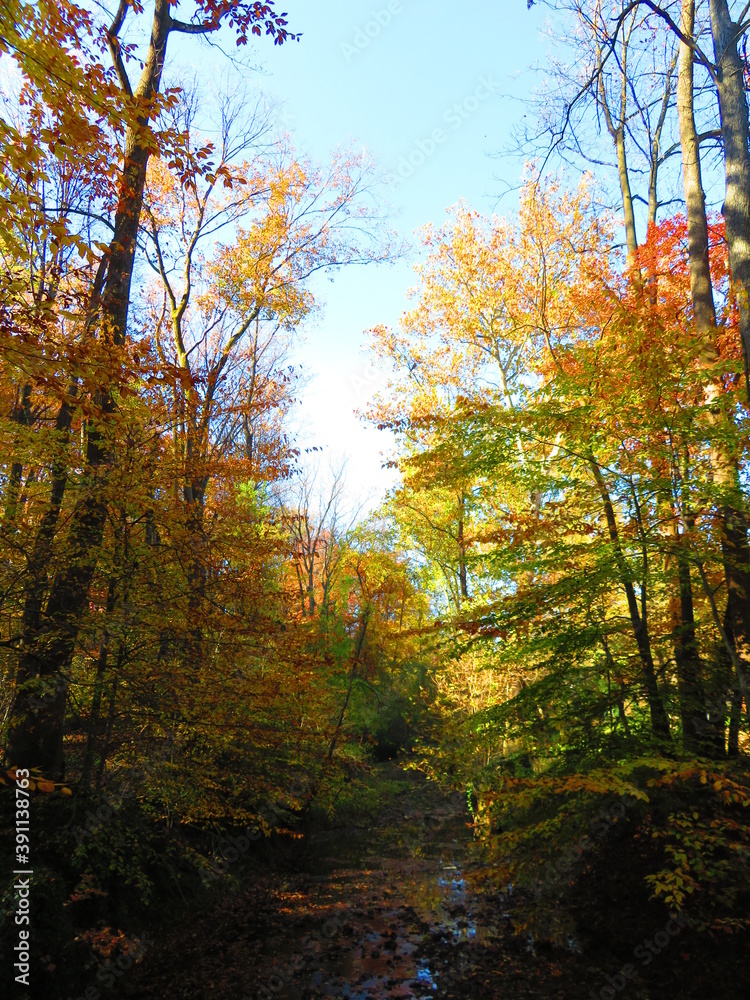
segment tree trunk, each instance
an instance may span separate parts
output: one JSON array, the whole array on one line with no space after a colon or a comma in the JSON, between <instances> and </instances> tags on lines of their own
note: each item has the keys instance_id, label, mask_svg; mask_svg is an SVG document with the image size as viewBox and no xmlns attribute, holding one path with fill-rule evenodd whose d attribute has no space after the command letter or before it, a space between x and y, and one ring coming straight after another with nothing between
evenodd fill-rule
<instances>
[{"instance_id":1,"label":"tree trunk","mask_svg":"<svg viewBox=\"0 0 750 1000\"><path fill-rule=\"evenodd\" d=\"M465 501L463 494L459 497L459 514L457 534L459 561L459 572L460 594L462 599L468 599L467 569L466 560L466 551L464 537L464 523Z\"/></svg>"},{"instance_id":2,"label":"tree trunk","mask_svg":"<svg viewBox=\"0 0 750 1000\"><path fill-rule=\"evenodd\" d=\"M105 613L105 623L98 656L91 710L90 711L87 739L82 768L81 784L88 788L96 741L96 733L99 723L101 703L108 658L109 642L108 623L115 606L116 585L114 575L109 581Z\"/></svg>"},{"instance_id":3,"label":"tree trunk","mask_svg":"<svg viewBox=\"0 0 750 1000\"><path fill-rule=\"evenodd\" d=\"M53 462L49 502L38 528L26 569L27 577L21 628L22 636L14 697L8 728L5 756L6 766L40 767L46 775L63 777L64 769L62 745L63 726L66 698L66 682L62 674L48 668L48 662L37 653L43 635L43 606L54 539L67 481L67 445L71 424L71 408L65 400L61 405L56 420L56 428L62 444Z\"/></svg>"},{"instance_id":4,"label":"tree trunk","mask_svg":"<svg viewBox=\"0 0 750 1000\"><path fill-rule=\"evenodd\" d=\"M709 0L710 16L724 151L726 190L723 208L731 272L738 300L740 328L744 359L746 391L750 401L750 164L748 114L743 63L738 50L739 33L731 18L727 0Z\"/></svg>"},{"instance_id":5,"label":"tree trunk","mask_svg":"<svg viewBox=\"0 0 750 1000\"><path fill-rule=\"evenodd\" d=\"M638 244L633 202L627 163L624 128L620 126L615 137L618 171L618 176L621 192L624 214L626 233L627 257L630 265L634 266L637 260L637 254Z\"/></svg>"},{"instance_id":6,"label":"tree trunk","mask_svg":"<svg viewBox=\"0 0 750 1000\"><path fill-rule=\"evenodd\" d=\"M626 594L633 633L640 656L643 680L650 712L653 735L658 739L670 741L669 721L658 688L645 613L645 596L642 600L644 612L643 616L639 611L633 583L630 579L624 556L622 552L614 510L607 487L596 460L591 456L589 463L600 493L604 508L610 539L614 549L620 580Z\"/></svg>"},{"instance_id":7,"label":"tree trunk","mask_svg":"<svg viewBox=\"0 0 750 1000\"><path fill-rule=\"evenodd\" d=\"M357 673L357 668L359 664L367 628L369 616L369 611L365 609L362 620L359 635L350 673L347 691L332 738L327 756L329 762L332 758L336 744L344 719Z\"/></svg>"},{"instance_id":8,"label":"tree trunk","mask_svg":"<svg viewBox=\"0 0 750 1000\"><path fill-rule=\"evenodd\" d=\"M7 487L4 508L4 525L6 531L15 531L16 527L17 508L20 495L24 461L17 459L12 462ZM31 399L32 387L30 383L26 383L21 390L19 399L11 415L11 420L20 427L29 427L31 423Z\"/></svg>"},{"instance_id":9,"label":"tree trunk","mask_svg":"<svg viewBox=\"0 0 750 1000\"><path fill-rule=\"evenodd\" d=\"M625 692L625 686L623 681L616 676L620 673L617 668L608 643L606 637L602 635L601 639L604 650L608 673L608 701L611 713L611 699L609 689L609 679L612 674L618 682L617 704L619 720L623 727L626 736L629 740L631 734L629 725L625 710L624 698Z\"/></svg>"},{"instance_id":10,"label":"tree trunk","mask_svg":"<svg viewBox=\"0 0 750 1000\"><path fill-rule=\"evenodd\" d=\"M709 244L704 192L702 182L699 148L694 115L694 55L691 47L680 41L678 62L677 105L681 147L683 175L683 187L687 213L688 243L691 295L693 305L695 326L698 332L705 334L710 346L713 347L711 334L717 325L709 263ZM681 26L683 34L692 39L694 32L695 0L682 0L682 13Z\"/></svg>"},{"instance_id":11,"label":"tree trunk","mask_svg":"<svg viewBox=\"0 0 750 1000\"><path fill-rule=\"evenodd\" d=\"M690 575L689 555L684 538L677 533L676 523L674 543L677 568L677 580L679 596L679 606L673 609L673 639L677 672L683 746L689 753L700 753L704 747L706 740L705 731L707 727L705 699L701 678L704 671L699 652L695 629L692 587Z\"/></svg>"},{"instance_id":12,"label":"tree trunk","mask_svg":"<svg viewBox=\"0 0 750 1000\"><path fill-rule=\"evenodd\" d=\"M746 379L748 372L750 257L750 160L748 154L748 113L741 62L726 0L710 0L711 23L717 66L717 79L725 152L726 196L724 211L731 269L738 293ZM693 49L680 42L677 97L683 167L683 180L688 219L688 241L691 289L696 330L702 335L704 362L710 365L716 362L715 332L716 318L709 264L708 231L698 143L694 117ZM741 674L750 672L750 555L742 519L729 498L740 494L736 461L712 442L711 457L714 481L722 492L719 521L722 557L728 592L728 613ZM695 0L682 0L682 32L691 39L694 34ZM712 378L706 386L705 400L710 408L721 397L722 387ZM730 418L727 414L715 413L711 418L713 423Z\"/></svg>"},{"instance_id":13,"label":"tree trunk","mask_svg":"<svg viewBox=\"0 0 750 1000\"><path fill-rule=\"evenodd\" d=\"M723 641L719 640L715 654L715 668L707 690L708 720L706 724L707 736L711 741L710 752L717 758L725 756L725 749L728 708L736 682L733 678L732 661ZM733 642L728 601L724 617L724 631L729 641Z\"/></svg>"},{"instance_id":14,"label":"tree trunk","mask_svg":"<svg viewBox=\"0 0 750 1000\"><path fill-rule=\"evenodd\" d=\"M750 675L750 554L747 543L747 533L743 522L733 508L726 507L722 512L721 520L722 536L722 553L728 597L728 604L733 640L733 645L737 655L735 663L740 688L745 693L748 689L748 679ZM746 708L750 714L750 704Z\"/></svg>"},{"instance_id":15,"label":"tree trunk","mask_svg":"<svg viewBox=\"0 0 750 1000\"><path fill-rule=\"evenodd\" d=\"M6 754L8 761L23 767L38 767L51 778L63 775L62 742L66 687L65 670L71 661L103 535L107 511L105 492L112 447L95 423L88 430L86 461L89 480L71 514L66 565L54 576L44 613L24 630L24 642L17 673L17 689ZM148 131L150 111L146 111L137 123L127 126L123 162L119 180L119 197L114 219L113 236L107 251L107 269L100 300L99 318L100 334L116 346L123 344L126 332L134 258L147 166L153 147ZM155 0L151 39L138 86L133 96L147 107L159 89L171 22L169 0ZM106 424L115 410L109 372L92 394L97 419ZM53 693L48 710L35 716L25 694L33 681L41 680L46 693Z\"/></svg>"}]
</instances>

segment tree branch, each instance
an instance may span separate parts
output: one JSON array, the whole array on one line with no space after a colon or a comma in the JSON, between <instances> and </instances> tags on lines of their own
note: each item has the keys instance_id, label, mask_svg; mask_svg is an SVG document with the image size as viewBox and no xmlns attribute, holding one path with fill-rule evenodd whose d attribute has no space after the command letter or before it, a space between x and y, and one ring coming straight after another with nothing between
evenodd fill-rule
<instances>
[{"instance_id":1,"label":"tree branch","mask_svg":"<svg viewBox=\"0 0 750 1000\"><path fill-rule=\"evenodd\" d=\"M129 5L127 0L121 0L113 22L107 32L108 45L120 86L129 98L133 96L132 89L122 55L119 34L123 26Z\"/></svg>"},{"instance_id":2,"label":"tree branch","mask_svg":"<svg viewBox=\"0 0 750 1000\"><path fill-rule=\"evenodd\" d=\"M199 24L191 24L170 18L170 30L182 33L200 35L207 34L217 30L218 25L215 21Z\"/></svg>"}]
</instances>

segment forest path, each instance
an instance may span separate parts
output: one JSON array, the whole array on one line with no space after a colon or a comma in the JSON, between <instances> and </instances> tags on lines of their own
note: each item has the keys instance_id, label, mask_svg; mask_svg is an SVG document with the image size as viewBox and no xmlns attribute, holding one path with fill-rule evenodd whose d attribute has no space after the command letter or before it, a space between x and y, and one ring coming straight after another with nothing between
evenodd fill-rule
<instances>
[{"instance_id":1,"label":"forest path","mask_svg":"<svg viewBox=\"0 0 750 1000\"><path fill-rule=\"evenodd\" d=\"M142 1000L169 997L191 1000L220 997L224 1000L313 1000L318 997L351 1000L439 997L473 998L566 998L581 995L578 957L559 953L535 956L511 930L510 900L489 885L473 849L473 833L465 797L457 793L446 795L416 772L403 772L394 764L377 765L392 792L374 822L311 835L307 845L307 871L260 876L251 888L227 894L211 913L199 917L193 928L154 948L127 993Z\"/></svg>"}]
</instances>

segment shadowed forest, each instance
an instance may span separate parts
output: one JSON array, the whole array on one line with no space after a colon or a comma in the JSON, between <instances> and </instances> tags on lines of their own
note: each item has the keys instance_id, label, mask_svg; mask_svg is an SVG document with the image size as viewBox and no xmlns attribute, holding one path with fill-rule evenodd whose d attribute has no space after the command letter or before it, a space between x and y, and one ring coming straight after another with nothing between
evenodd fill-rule
<instances>
[{"instance_id":1,"label":"shadowed forest","mask_svg":"<svg viewBox=\"0 0 750 1000\"><path fill-rule=\"evenodd\" d=\"M356 142L321 161L303 152L271 103L249 85L251 61L292 57L307 44L293 8L244 0L0 2L0 687L3 995L13 998L239 1000L400 997L739 1000L750 996L750 250L749 4L718 0L549 0L550 37L568 48L541 52L532 92L514 135L488 136L493 150L518 159L516 202L492 216L461 200L406 241L389 212L389 195L449 138L438 128L389 172ZM394 485L368 507L345 470L298 437L294 414L309 375L295 357L299 339L324 312L323 284L354 268L369 273L416 260L400 319L361 332L378 385L363 394L358 417L379 432ZM362 50L401 13L401 0L390 0L346 44ZM216 71L213 89L175 70L188 50ZM483 31L484 2L459 13ZM485 82L461 106L497 99ZM501 0L530 18L544 3Z\"/></svg>"}]
</instances>

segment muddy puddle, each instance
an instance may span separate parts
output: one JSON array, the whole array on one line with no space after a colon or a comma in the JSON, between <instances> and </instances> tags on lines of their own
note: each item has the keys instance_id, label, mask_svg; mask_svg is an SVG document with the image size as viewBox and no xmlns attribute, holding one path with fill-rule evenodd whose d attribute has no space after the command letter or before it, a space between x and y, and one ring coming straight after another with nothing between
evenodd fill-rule
<instances>
[{"instance_id":1,"label":"muddy puddle","mask_svg":"<svg viewBox=\"0 0 750 1000\"><path fill-rule=\"evenodd\" d=\"M370 823L312 833L306 839L303 871L280 873L259 871L239 892L227 893L193 923L157 946L128 985L126 995L143 1000L205 1000L320 1000L382 1000L430 997L463 1000L577 997L576 971L555 958L536 956L512 927L513 895L482 864L475 849L473 826L464 795L443 793L418 774L397 774L395 766L385 774L397 790Z\"/></svg>"},{"instance_id":2,"label":"muddy puddle","mask_svg":"<svg viewBox=\"0 0 750 1000\"><path fill-rule=\"evenodd\" d=\"M386 822L363 836L351 832L348 841L319 835L315 845L318 873L291 881L279 897L279 903L296 932L285 940L268 941L265 950L268 964L258 991L293 1000L318 997L340 997L349 1000L443 996L471 959L470 952L499 939L503 931L495 924L498 908L488 915L486 903L475 894L476 864L471 855L473 832L463 797L453 795L441 800L438 811L406 810L398 823ZM360 868L347 863L352 854L359 854L364 862Z\"/></svg>"}]
</instances>

